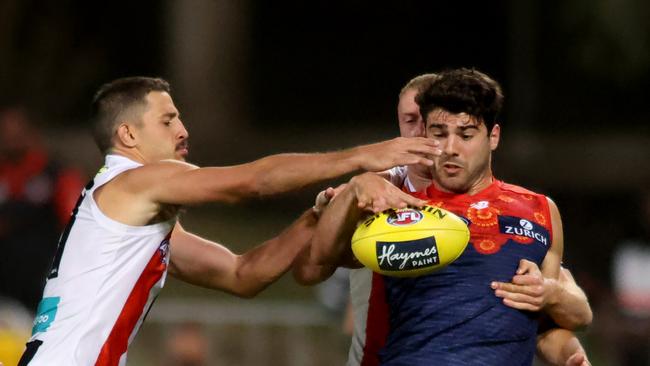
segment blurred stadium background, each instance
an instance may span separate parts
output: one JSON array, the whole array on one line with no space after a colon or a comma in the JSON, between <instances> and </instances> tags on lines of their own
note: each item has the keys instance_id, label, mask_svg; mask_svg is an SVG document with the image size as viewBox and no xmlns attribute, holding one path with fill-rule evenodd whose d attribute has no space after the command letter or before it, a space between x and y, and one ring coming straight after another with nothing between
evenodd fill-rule
<instances>
[{"instance_id":1,"label":"blurred stadium background","mask_svg":"<svg viewBox=\"0 0 650 366\"><path fill-rule=\"evenodd\" d=\"M93 2L77 1L0 0L0 106L23 105L45 137L52 154L91 177L101 162L85 120L93 92L105 81L128 75L162 76L172 82L173 95L191 135L191 161L203 165L230 165L278 152L331 150L397 136L395 109L399 89L411 76L448 67L476 67L501 81L506 95L502 145L494 157L497 177L553 196L563 215L566 241L565 262L588 294L596 314L593 326L581 335L594 365L648 365L650 342L650 304L633 316L634 330L614 315L620 312L614 292L619 283L613 273L613 259L625 238L638 236L644 221L650 226L650 213L643 217L643 195L650 197L650 120L647 101L650 82L650 3L642 0L505 1L447 2L419 1L388 2L292 1L275 2L186 0ZM197 339L193 352L207 352L207 365L343 365L349 340L341 332L341 317L319 304L313 288L299 287L288 275L252 301L169 281L132 348L129 365L172 365L169 354L175 338ZM275 199L234 207L215 205L188 209L183 218L186 227L241 252L275 234L310 204L322 185ZM626 336L643 346L639 355L623 350L630 360L618 361L612 353ZM642 292L650 287L647 262L631 273Z\"/></svg>"}]
</instances>

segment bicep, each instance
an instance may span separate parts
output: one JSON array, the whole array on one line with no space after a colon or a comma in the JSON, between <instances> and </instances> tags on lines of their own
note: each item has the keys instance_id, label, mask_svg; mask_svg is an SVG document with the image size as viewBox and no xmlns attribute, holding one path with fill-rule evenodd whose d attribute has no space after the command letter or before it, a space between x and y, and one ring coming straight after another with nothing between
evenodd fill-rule
<instances>
[{"instance_id":1,"label":"bicep","mask_svg":"<svg viewBox=\"0 0 650 366\"><path fill-rule=\"evenodd\" d=\"M247 164L227 167L214 167L200 168L191 164L178 161L163 161L155 164L149 164L125 173L123 179L124 187L134 195L146 197L149 201L160 204L185 205L216 201L223 202L236 202L244 198L256 196L253 173L254 169Z\"/></svg>"},{"instance_id":2,"label":"bicep","mask_svg":"<svg viewBox=\"0 0 650 366\"><path fill-rule=\"evenodd\" d=\"M551 218L552 230L552 236L551 247L547 253L542 265L541 270L544 276L544 277L558 279L560 272L560 266L562 261L564 245L562 222L560 214L556 204L550 199L548 199L549 209Z\"/></svg>"},{"instance_id":3,"label":"bicep","mask_svg":"<svg viewBox=\"0 0 650 366\"><path fill-rule=\"evenodd\" d=\"M223 246L199 237L184 230L178 223L172 234L170 242L170 274L186 282L203 287L220 289L231 292L235 279L239 257Z\"/></svg>"}]
</instances>

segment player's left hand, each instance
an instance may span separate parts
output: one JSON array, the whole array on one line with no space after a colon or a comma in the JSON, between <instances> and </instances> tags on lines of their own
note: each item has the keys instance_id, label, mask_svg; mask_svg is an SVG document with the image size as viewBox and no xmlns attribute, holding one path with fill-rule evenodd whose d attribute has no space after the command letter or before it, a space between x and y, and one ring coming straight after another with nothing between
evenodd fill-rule
<instances>
[{"instance_id":1,"label":"player's left hand","mask_svg":"<svg viewBox=\"0 0 650 366\"><path fill-rule=\"evenodd\" d=\"M521 259L515 275L510 283L499 282L495 281L491 283L492 290L495 290L495 295L503 299L503 303L507 306L521 310L536 311L540 311L546 307L551 301L558 288L558 284L557 280L553 279L544 278L538 266L533 262L523 259Z\"/></svg>"}]
</instances>

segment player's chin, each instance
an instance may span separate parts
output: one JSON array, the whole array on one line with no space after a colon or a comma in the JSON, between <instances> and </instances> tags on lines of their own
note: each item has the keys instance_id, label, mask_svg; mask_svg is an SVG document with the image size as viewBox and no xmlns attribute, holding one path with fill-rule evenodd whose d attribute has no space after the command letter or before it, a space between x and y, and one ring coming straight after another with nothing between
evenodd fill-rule
<instances>
[{"instance_id":1,"label":"player's chin","mask_svg":"<svg viewBox=\"0 0 650 366\"><path fill-rule=\"evenodd\" d=\"M453 192L462 193L467 190L467 184L466 180L458 176L451 177L442 175L444 176L439 176L438 180L440 185L447 190Z\"/></svg>"},{"instance_id":2,"label":"player's chin","mask_svg":"<svg viewBox=\"0 0 650 366\"><path fill-rule=\"evenodd\" d=\"M186 161L186 159L188 155L188 151L185 149L180 149L176 151L175 155L175 159L182 161Z\"/></svg>"}]
</instances>

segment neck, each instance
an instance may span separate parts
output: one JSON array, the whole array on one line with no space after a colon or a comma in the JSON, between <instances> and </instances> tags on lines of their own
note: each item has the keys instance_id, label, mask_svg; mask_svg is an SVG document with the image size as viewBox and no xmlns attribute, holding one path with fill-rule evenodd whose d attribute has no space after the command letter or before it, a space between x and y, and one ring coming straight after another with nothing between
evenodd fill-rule
<instances>
[{"instance_id":1,"label":"neck","mask_svg":"<svg viewBox=\"0 0 650 366\"><path fill-rule=\"evenodd\" d=\"M493 182L494 178L490 169L488 169L478 177L470 184L468 188L462 191L453 191L445 188L440 185L439 182L434 179L433 183L434 187L440 191L450 193L473 195L478 193L490 186Z\"/></svg>"},{"instance_id":2,"label":"neck","mask_svg":"<svg viewBox=\"0 0 650 366\"><path fill-rule=\"evenodd\" d=\"M129 149L122 147L118 146L110 149L107 154L119 155L127 158L134 161L142 164L146 164L148 162L140 152L136 149Z\"/></svg>"},{"instance_id":3,"label":"neck","mask_svg":"<svg viewBox=\"0 0 650 366\"><path fill-rule=\"evenodd\" d=\"M412 165L407 168L407 175L408 179L415 190L417 192L423 191L432 184L432 179L431 174L427 168L423 168L419 165Z\"/></svg>"}]
</instances>

